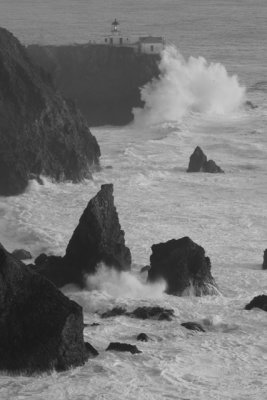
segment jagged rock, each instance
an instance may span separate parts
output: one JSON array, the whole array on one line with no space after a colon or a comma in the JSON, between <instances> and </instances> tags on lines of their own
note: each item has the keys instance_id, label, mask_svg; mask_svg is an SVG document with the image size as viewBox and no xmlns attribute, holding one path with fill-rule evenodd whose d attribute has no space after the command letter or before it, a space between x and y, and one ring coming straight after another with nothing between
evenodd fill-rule
<instances>
[{"instance_id":1,"label":"jagged rock","mask_svg":"<svg viewBox=\"0 0 267 400\"><path fill-rule=\"evenodd\" d=\"M137 347L137 346L125 343L115 342L111 342L107 348L106 351L115 351L126 352L130 352L131 354L135 354L142 353Z\"/></svg>"},{"instance_id":2,"label":"jagged rock","mask_svg":"<svg viewBox=\"0 0 267 400\"><path fill-rule=\"evenodd\" d=\"M0 195L14 195L22 193L25 189L29 180L34 177L38 179L41 174L49 176L58 181L65 179L75 182L91 176L91 172L99 163L100 151L97 141L90 131L84 118L80 113L73 102L64 100L54 88L50 76L31 62L25 49L15 37L5 29L0 28L0 141L1 145L0 162Z\"/></svg>"},{"instance_id":3,"label":"jagged rock","mask_svg":"<svg viewBox=\"0 0 267 400\"><path fill-rule=\"evenodd\" d=\"M167 309L157 306L152 307L144 306L143 307L139 307L134 310L130 312L129 312L124 308L120 307L116 307L101 314L101 318L107 318L124 315L130 317L141 319L167 320L171 321L174 316L174 310L172 309Z\"/></svg>"},{"instance_id":4,"label":"jagged rock","mask_svg":"<svg viewBox=\"0 0 267 400\"><path fill-rule=\"evenodd\" d=\"M246 305L245 308L246 310L250 310L253 308L259 308L265 311L267 311L267 295L261 295L254 297L251 302Z\"/></svg>"},{"instance_id":5,"label":"jagged rock","mask_svg":"<svg viewBox=\"0 0 267 400\"><path fill-rule=\"evenodd\" d=\"M194 151L192 155L190 156L190 160L187 172L198 172L219 173L223 173L224 171L218 166L216 164L213 160L207 160L207 157L199 146L197 146Z\"/></svg>"},{"instance_id":6,"label":"jagged rock","mask_svg":"<svg viewBox=\"0 0 267 400\"><path fill-rule=\"evenodd\" d=\"M197 296L213 294L217 293L216 285L210 271L211 265L209 257L205 257L205 251L202 247L195 243L188 237L184 237L177 240L173 239L163 243L156 244L152 246L152 254L150 258L150 262L151 268L148 272L148 282L154 282L161 279L165 280L167 284L167 288L166 292L169 294L178 295L189 293L195 294Z\"/></svg>"},{"instance_id":7,"label":"jagged rock","mask_svg":"<svg viewBox=\"0 0 267 400\"><path fill-rule=\"evenodd\" d=\"M94 44L76 44L74 45L48 46L32 45L27 48L28 53L33 61L51 74L55 84L66 97L74 99L91 126L100 125L116 125L126 124L133 120L132 108L137 107L142 107L143 103L140 93L140 88L153 79L159 76L158 64L160 57L155 55L136 53L132 48L120 46L106 46Z\"/></svg>"},{"instance_id":8,"label":"jagged rock","mask_svg":"<svg viewBox=\"0 0 267 400\"><path fill-rule=\"evenodd\" d=\"M12 254L13 256L20 260L27 260L32 258L32 256L30 252L26 250L22 249L17 249L12 252Z\"/></svg>"},{"instance_id":9,"label":"jagged rock","mask_svg":"<svg viewBox=\"0 0 267 400\"><path fill-rule=\"evenodd\" d=\"M140 333L137 337L137 340L140 341L147 342L149 341L149 337L144 333Z\"/></svg>"},{"instance_id":10,"label":"jagged rock","mask_svg":"<svg viewBox=\"0 0 267 400\"><path fill-rule=\"evenodd\" d=\"M263 261L262 268L265 269L267 269L267 249L264 250Z\"/></svg>"},{"instance_id":11,"label":"jagged rock","mask_svg":"<svg viewBox=\"0 0 267 400\"><path fill-rule=\"evenodd\" d=\"M99 355L98 351L89 343L87 342L85 342L85 346L88 357L93 358L91 357L95 357Z\"/></svg>"},{"instance_id":12,"label":"jagged rock","mask_svg":"<svg viewBox=\"0 0 267 400\"><path fill-rule=\"evenodd\" d=\"M187 329L196 331L205 332L205 330L202 326L202 325L196 322L184 322L186 323L181 323L181 325L185 327Z\"/></svg>"},{"instance_id":13,"label":"jagged rock","mask_svg":"<svg viewBox=\"0 0 267 400\"><path fill-rule=\"evenodd\" d=\"M25 373L29 374L53 369L64 370L74 366L83 365L88 358L88 353L86 349L83 337L83 318L82 309L79 305L62 294L54 285L10 254L0 244L0 370L5 370L17 373Z\"/></svg>"},{"instance_id":14,"label":"jagged rock","mask_svg":"<svg viewBox=\"0 0 267 400\"><path fill-rule=\"evenodd\" d=\"M57 286L60 287L68 283L73 283L84 287L84 274L95 274L98 263L102 262L119 270L129 270L131 267L131 254L129 249L125 246L124 233L121 229L117 212L114 204L113 189L113 184L103 184L99 192L89 202L80 219L79 223L74 232L70 240L64 257L48 256L42 255L37 258L36 263L38 272L42 274Z\"/></svg>"}]
</instances>

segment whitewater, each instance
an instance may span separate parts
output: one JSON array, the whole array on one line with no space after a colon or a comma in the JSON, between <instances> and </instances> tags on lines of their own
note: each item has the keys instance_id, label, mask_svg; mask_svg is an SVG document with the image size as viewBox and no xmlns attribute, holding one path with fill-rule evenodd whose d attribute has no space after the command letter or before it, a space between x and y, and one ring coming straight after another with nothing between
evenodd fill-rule
<instances>
[{"instance_id":1,"label":"whitewater","mask_svg":"<svg viewBox=\"0 0 267 400\"><path fill-rule=\"evenodd\" d=\"M139 10L142 6L146 15L150 11L150 25L166 31L174 43L162 55L160 80L147 85L141 90L145 108L134 110L135 120L126 127L100 127L91 129L101 147L101 171L94 174L93 180L79 184L65 183L56 184L45 178L43 187L32 181L24 195L0 199L0 240L9 251L21 247L31 251L34 257L43 252L62 255L82 212L91 197L97 193L102 183L113 183L115 202L127 245L131 250L133 262L131 273L118 274L101 266L96 276L88 278L87 290L82 291L72 286L64 287L63 292L83 306L85 323L100 325L84 327L84 336L99 352L99 356L88 361L84 366L62 373L45 374L35 377L0 375L0 400L128 399L231 400L265 400L267 391L267 313L261 310L244 311L244 306L255 296L267 292L267 275L261 268L267 235L267 84L265 52L262 29L261 18L267 21L266 3L257 0L255 9L248 0L243 2L215 1L214 8L205 0L201 6L194 0L191 7L182 0L178 13L175 1L137 1L128 20L135 16L142 28L146 25ZM152 244L187 235L204 248L211 259L212 273L220 289L217 296L195 297L191 295L179 297L165 295L163 281L153 285L146 285L146 273L140 273L140 269L149 263ZM101 320L99 314L116 306L123 306L130 310L143 305L158 305L175 310L175 318L171 322L132 319L124 316ZM224 170L225 174L186 173L190 156L197 145ZM134 344L143 352L135 355L104 351L112 340ZM21 19L11 19L9 28L16 27L18 35L29 41L39 30L25 27L26 14L25 9ZM187 321L199 321L206 329L205 333L186 330L180 324ZM111 2L125 20L131 3L118 0ZM43 5L42 32L50 37L54 24L45 24L45 16L52 13ZM74 20L85 11L85 1L76 2ZM146 343L136 341L136 336L143 331L152 339ZM63 24L58 27L53 39L62 43ZM214 35L214 19L205 20L207 13L214 13L218 34ZM94 0L91 4L100 22L100 8ZM255 29L246 40L239 32L247 32L249 26ZM82 24L78 30L80 39L86 39L85 30ZM193 37L192 26L185 23L194 20L198 34ZM64 3L69 10L74 2L60 0L56 4ZM13 11L21 7L20 2L12 1ZM247 101L252 102L257 108L248 107ZM4 9L12 10L5 0ZM155 3L161 14L157 17ZM226 26L224 37L219 35ZM180 23L175 26L174 15ZM68 10L63 19L67 22Z\"/></svg>"}]
</instances>

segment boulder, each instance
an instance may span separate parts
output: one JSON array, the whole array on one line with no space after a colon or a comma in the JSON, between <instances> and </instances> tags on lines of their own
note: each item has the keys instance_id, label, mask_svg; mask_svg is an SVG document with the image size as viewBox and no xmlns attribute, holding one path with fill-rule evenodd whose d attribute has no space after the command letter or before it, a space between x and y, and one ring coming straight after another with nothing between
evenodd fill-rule
<instances>
[{"instance_id":1,"label":"boulder","mask_svg":"<svg viewBox=\"0 0 267 400\"><path fill-rule=\"evenodd\" d=\"M267 269L267 249L264 250L263 258L263 262L262 267L263 269Z\"/></svg>"},{"instance_id":2,"label":"boulder","mask_svg":"<svg viewBox=\"0 0 267 400\"><path fill-rule=\"evenodd\" d=\"M130 352L131 354L135 354L142 353L137 347L137 346L125 343L115 342L111 342L107 348L106 351L115 351L126 352Z\"/></svg>"},{"instance_id":3,"label":"boulder","mask_svg":"<svg viewBox=\"0 0 267 400\"><path fill-rule=\"evenodd\" d=\"M83 316L82 309L79 305L62 294L54 285L10 254L0 244L0 370L10 371L14 373L23 373L30 374L54 369L59 371L84 364L89 357L89 353L85 345L83 337Z\"/></svg>"},{"instance_id":4,"label":"boulder","mask_svg":"<svg viewBox=\"0 0 267 400\"><path fill-rule=\"evenodd\" d=\"M147 342L149 341L149 337L144 333L140 333L137 337L137 340L140 341Z\"/></svg>"},{"instance_id":5,"label":"boulder","mask_svg":"<svg viewBox=\"0 0 267 400\"><path fill-rule=\"evenodd\" d=\"M186 323L181 323L181 326L185 327L187 329L201 332L205 332L205 330L202 326L202 325L196 322L184 322Z\"/></svg>"},{"instance_id":6,"label":"boulder","mask_svg":"<svg viewBox=\"0 0 267 400\"><path fill-rule=\"evenodd\" d=\"M32 256L30 252L26 250L22 249L17 249L12 252L12 254L13 256L20 260L27 260L32 258Z\"/></svg>"},{"instance_id":7,"label":"boulder","mask_svg":"<svg viewBox=\"0 0 267 400\"><path fill-rule=\"evenodd\" d=\"M37 270L57 286L61 287L66 284L73 283L83 287L85 283L83 278L87 274L95 274L97 266L101 261L108 266L113 267L121 271L131 269L131 254L129 249L125 245L124 233L121 229L117 212L114 204L113 189L113 184L103 184L99 192L89 202L80 219L79 223L72 236L67 247L65 257L61 257L41 255L36 259Z\"/></svg>"},{"instance_id":8,"label":"boulder","mask_svg":"<svg viewBox=\"0 0 267 400\"><path fill-rule=\"evenodd\" d=\"M199 146L197 146L194 151L190 157L190 160L187 172L197 172L218 173L223 173L224 171L218 166L216 164L213 160L207 160L207 157Z\"/></svg>"},{"instance_id":9,"label":"boulder","mask_svg":"<svg viewBox=\"0 0 267 400\"><path fill-rule=\"evenodd\" d=\"M174 295L193 294L197 296L214 294L218 293L215 281L211 274L211 265L209 257L205 257L205 250L200 246L194 242L187 236L177 240L173 239L164 243L154 244L152 247L152 254L150 258L150 263L151 267L148 273L148 282L154 282L163 279L167 282L166 293Z\"/></svg>"},{"instance_id":10,"label":"boulder","mask_svg":"<svg viewBox=\"0 0 267 400\"><path fill-rule=\"evenodd\" d=\"M267 311L267 295L261 295L254 297L251 302L246 305L245 308L246 310L250 310L253 308L259 308L265 311Z\"/></svg>"},{"instance_id":11,"label":"boulder","mask_svg":"<svg viewBox=\"0 0 267 400\"><path fill-rule=\"evenodd\" d=\"M174 316L174 310L172 309L166 309L159 306L150 307L148 306L143 306L137 308L130 312L128 311L124 308L120 307L116 307L101 314L101 318L107 318L124 315L130 317L139 319L143 319L164 320L171 321Z\"/></svg>"},{"instance_id":12,"label":"boulder","mask_svg":"<svg viewBox=\"0 0 267 400\"><path fill-rule=\"evenodd\" d=\"M55 88L49 75L31 62L23 45L6 29L0 27L0 141L1 145L0 160L0 195L16 195L22 193L26 188L30 179L35 178L41 183L40 175L46 175L57 181L68 180L75 182L91 177L91 173L99 164L100 150L95 137L91 134L86 121L77 108L73 101L64 99Z\"/></svg>"}]
</instances>

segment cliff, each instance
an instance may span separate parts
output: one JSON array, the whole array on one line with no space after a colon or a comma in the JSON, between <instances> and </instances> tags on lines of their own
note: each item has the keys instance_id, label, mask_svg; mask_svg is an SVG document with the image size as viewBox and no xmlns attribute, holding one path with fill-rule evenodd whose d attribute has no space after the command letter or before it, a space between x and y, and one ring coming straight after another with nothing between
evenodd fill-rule
<instances>
[{"instance_id":1,"label":"cliff","mask_svg":"<svg viewBox=\"0 0 267 400\"><path fill-rule=\"evenodd\" d=\"M159 55L136 54L132 48L122 47L115 47L104 45L88 44L86 45L48 46L30 45L27 49L28 53L33 61L51 74L55 86L59 88L66 97L73 99L86 117L90 126L110 124L115 125L121 125L129 123L133 119L132 108L143 106L140 96L140 88L153 78L159 75L158 65Z\"/></svg>"},{"instance_id":2,"label":"cliff","mask_svg":"<svg viewBox=\"0 0 267 400\"><path fill-rule=\"evenodd\" d=\"M56 91L48 74L32 63L25 49L11 33L0 27L0 168L0 195L11 195L18 194L24 191L31 176L46 175L58 180L64 179L78 181L90 175L90 171L98 163L100 152L96 138L91 134L86 121L77 109L73 102L68 102Z\"/></svg>"}]
</instances>

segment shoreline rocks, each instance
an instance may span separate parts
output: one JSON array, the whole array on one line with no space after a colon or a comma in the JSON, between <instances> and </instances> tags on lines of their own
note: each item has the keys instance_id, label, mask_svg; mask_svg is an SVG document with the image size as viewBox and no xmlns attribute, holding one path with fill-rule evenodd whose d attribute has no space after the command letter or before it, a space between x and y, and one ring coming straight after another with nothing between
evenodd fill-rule
<instances>
[{"instance_id":1,"label":"shoreline rocks","mask_svg":"<svg viewBox=\"0 0 267 400\"><path fill-rule=\"evenodd\" d=\"M129 352L132 354L138 354L143 352L139 350L136 345L133 345L125 343L115 342L111 342L107 348L106 351L114 351L125 352Z\"/></svg>"},{"instance_id":2,"label":"shoreline rocks","mask_svg":"<svg viewBox=\"0 0 267 400\"><path fill-rule=\"evenodd\" d=\"M82 307L62 294L53 284L24 264L9 253L0 244L0 370L10 371L15 373L32 374L54 369L60 371L84 364L91 354L85 345L83 337L83 318Z\"/></svg>"},{"instance_id":3,"label":"shoreline rocks","mask_svg":"<svg viewBox=\"0 0 267 400\"><path fill-rule=\"evenodd\" d=\"M250 303L249 303L245 306L245 310L250 310L254 308L259 308L265 311L267 311L267 295L261 295L254 297Z\"/></svg>"},{"instance_id":4,"label":"shoreline rocks","mask_svg":"<svg viewBox=\"0 0 267 400\"><path fill-rule=\"evenodd\" d=\"M152 254L150 258L150 263L151 267L148 272L148 282L155 282L161 279L165 280L167 284L167 293L180 296L187 293L196 295L197 296L217 294L217 287L214 279L211 274L211 265L209 257L205 257L205 251L202 247L195 243L187 236L177 240L173 239L164 243L154 244L152 247Z\"/></svg>"},{"instance_id":5,"label":"shoreline rocks","mask_svg":"<svg viewBox=\"0 0 267 400\"><path fill-rule=\"evenodd\" d=\"M218 166L216 164L213 160L207 160L207 157L199 146L197 146L194 151L190 157L189 165L187 171L188 172L196 172L217 173L224 173L224 171Z\"/></svg>"}]
</instances>

